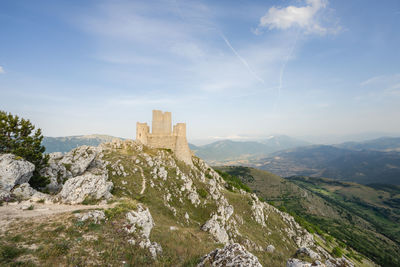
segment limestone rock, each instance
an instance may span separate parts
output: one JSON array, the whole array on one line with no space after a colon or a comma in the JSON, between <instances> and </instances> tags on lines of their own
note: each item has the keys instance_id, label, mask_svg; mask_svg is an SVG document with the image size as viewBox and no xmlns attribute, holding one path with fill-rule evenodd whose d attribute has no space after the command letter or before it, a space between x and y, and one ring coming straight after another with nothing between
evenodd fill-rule
<instances>
[{"instance_id":1,"label":"limestone rock","mask_svg":"<svg viewBox=\"0 0 400 267\"><path fill-rule=\"evenodd\" d=\"M343 256L342 258L338 258L334 259L333 258L329 259L325 262L326 267L354 267L354 264L345 258Z\"/></svg>"},{"instance_id":2,"label":"limestone rock","mask_svg":"<svg viewBox=\"0 0 400 267\"><path fill-rule=\"evenodd\" d=\"M110 192L113 186L113 182L107 181L108 176L104 174L100 175L95 175L91 173L86 173L86 174L72 178L68 179L64 185L60 193L58 194L62 202L71 204L75 204L83 202L86 198L90 198L99 199L103 198L107 199L112 196Z\"/></svg>"},{"instance_id":3,"label":"limestone rock","mask_svg":"<svg viewBox=\"0 0 400 267\"><path fill-rule=\"evenodd\" d=\"M94 221L94 223L98 224L103 220L105 220L105 215L104 211L97 210L93 210L88 212L80 214L76 214L75 217L77 217L79 221L83 221L82 222L87 220L90 219Z\"/></svg>"},{"instance_id":4,"label":"limestone rock","mask_svg":"<svg viewBox=\"0 0 400 267\"><path fill-rule=\"evenodd\" d=\"M311 263L299 260L299 259L292 258L288 260L286 264L286 267L310 267L312 266Z\"/></svg>"},{"instance_id":5,"label":"limestone rock","mask_svg":"<svg viewBox=\"0 0 400 267\"><path fill-rule=\"evenodd\" d=\"M65 154L62 158L59 163L68 166L69 170L72 174L74 176L81 175L89 166L93 161L97 155L99 151L99 148L95 147L85 146L81 146Z\"/></svg>"},{"instance_id":6,"label":"limestone rock","mask_svg":"<svg viewBox=\"0 0 400 267\"><path fill-rule=\"evenodd\" d=\"M302 247L297 250L296 255L300 255L302 254L308 256L312 259L315 260L319 260L321 259L320 255L309 248L305 247Z\"/></svg>"},{"instance_id":7,"label":"limestone rock","mask_svg":"<svg viewBox=\"0 0 400 267\"><path fill-rule=\"evenodd\" d=\"M154 259L160 254L162 253L162 248L159 244L155 242L151 242L149 238L151 231L154 226L154 222L150 212L148 208L144 209L139 203L137 211L131 211L126 214L126 217L129 223L125 226L125 230L129 233L136 233L139 235L138 240L132 239L128 241L132 244L137 244L142 248L148 248L151 254Z\"/></svg>"},{"instance_id":8,"label":"limestone rock","mask_svg":"<svg viewBox=\"0 0 400 267\"><path fill-rule=\"evenodd\" d=\"M275 249L276 248L272 245L268 245L266 249L267 252L269 253L273 253Z\"/></svg>"},{"instance_id":9,"label":"limestone rock","mask_svg":"<svg viewBox=\"0 0 400 267\"><path fill-rule=\"evenodd\" d=\"M260 267L262 266L259 261L257 257L252 254L239 244L237 243L225 246L223 249L217 249L202 258L200 263L197 265L198 267L207 266L233 266L254 267Z\"/></svg>"},{"instance_id":10,"label":"limestone rock","mask_svg":"<svg viewBox=\"0 0 400 267\"><path fill-rule=\"evenodd\" d=\"M33 172L35 168L34 164L31 163L21 158L17 158L14 154L0 154L0 189L6 192L10 192L12 188L16 185L28 182L32 176Z\"/></svg>"},{"instance_id":11,"label":"limestone rock","mask_svg":"<svg viewBox=\"0 0 400 267\"><path fill-rule=\"evenodd\" d=\"M28 183L24 183L13 189L12 193L18 197L19 197L26 200L26 199L30 199L34 201L43 200L50 200L50 196L46 194L39 192L31 187L30 186Z\"/></svg>"},{"instance_id":12,"label":"limestone rock","mask_svg":"<svg viewBox=\"0 0 400 267\"><path fill-rule=\"evenodd\" d=\"M126 214L126 218L127 218L129 222L129 226L125 228L128 233L136 232L136 228L139 228L142 235L143 236L148 239L150 235L150 233L154 225L154 222L152 217L148 208L144 209L142 205L138 205L138 207L137 211L131 211Z\"/></svg>"},{"instance_id":13,"label":"limestone rock","mask_svg":"<svg viewBox=\"0 0 400 267\"><path fill-rule=\"evenodd\" d=\"M41 175L48 177L50 180L50 184L46 187L51 191L57 191L61 189L65 181L70 178L81 175L91 167L94 167L91 169L103 169L102 166L98 166L95 159L101 153L102 149L101 147L82 146L72 150L64 155L60 152L50 153L49 165L40 171ZM103 171L91 171L94 173L105 172Z\"/></svg>"}]
</instances>

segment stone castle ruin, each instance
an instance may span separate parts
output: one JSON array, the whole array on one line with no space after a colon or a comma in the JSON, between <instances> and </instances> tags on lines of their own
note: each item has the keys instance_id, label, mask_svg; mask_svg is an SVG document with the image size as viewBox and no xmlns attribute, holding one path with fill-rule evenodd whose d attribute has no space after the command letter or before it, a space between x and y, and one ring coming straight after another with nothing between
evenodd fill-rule
<instances>
[{"instance_id":1,"label":"stone castle ruin","mask_svg":"<svg viewBox=\"0 0 400 267\"><path fill-rule=\"evenodd\" d=\"M148 145L156 148L160 148L171 149L175 154L178 159L181 160L190 165L192 165L192 155L190 150L188 144L186 136L186 123L178 123L172 127L171 112L163 112L159 110L153 110L152 117L152 131L150 134L150 129L147 123L143 123L137 122L136 136L136 140L141 141L144 145Z\"/></svg>"}]
</instances>

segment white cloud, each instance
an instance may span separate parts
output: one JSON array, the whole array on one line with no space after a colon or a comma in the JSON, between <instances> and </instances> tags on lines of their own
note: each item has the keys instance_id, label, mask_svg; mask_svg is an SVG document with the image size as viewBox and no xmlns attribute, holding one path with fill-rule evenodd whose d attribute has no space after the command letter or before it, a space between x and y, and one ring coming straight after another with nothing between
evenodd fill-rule
<instances>
[{"instance_id":1,"label":"white cloud","mask_svg":"<svg viewBox=\"0 0 400 267\"><path fill-rule=\"evenodd\" d=\"M5 72L3 67L1 65L0 67L0 74L4 74Z\"/></svg>"},{"instance_id":2,"label":"white cloud","mask_svg":"<svg viewBox=\"0 0 400 267\"><path fill-rule=\"evenodd\" d=\"M317 16L319 12L326 8L328 1L326 0L306 0L306 6L298 7L294 6L280 7L271 7L268 11L260 20L259 28L255 30L255 34L260 33L260 28L276 29L285 30L291 28L297 27L301 29L305 30L306 33L314 33L323 35L331 31L338 31L321 26Z\"/></svg>"}]
</instances>

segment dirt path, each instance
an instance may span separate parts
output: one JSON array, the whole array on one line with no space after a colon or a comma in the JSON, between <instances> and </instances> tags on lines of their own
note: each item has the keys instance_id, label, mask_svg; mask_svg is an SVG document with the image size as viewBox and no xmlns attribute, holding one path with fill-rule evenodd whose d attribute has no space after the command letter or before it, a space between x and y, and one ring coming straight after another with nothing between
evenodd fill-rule
<instances>
[{"instance_id":1,"label":"dirt path","mask_svg":"<svg viewBox=\"0 0 400 267\"><path fill-rule=\"evenodd\" d=\"M139 166L137 167L140 169L142 180L142 188L140 194L142 195L144 192L146 188L146 179L144 175L143 169Z\"/></svg>"},{"instance_id":2,"label":"dirt path","mask_svg":"<svg viewBox=\"0 0 400 267\"><path fill-rule=\"evenodd\" d=\"M77 210L82 210L103 208L104 209L113 206L108 204L92 205L68 205L64 204L42 203L38 203L27 201L22 202L18 203L17 202L5 204L3 202L3 206L0 206L0 231L6 229L9 224L16 220L27 220L39 217L44 218L58 214L71 212ZM33 205L33 210L27 210L25 209L31 205Z\"/></svg>"}]
</instances>

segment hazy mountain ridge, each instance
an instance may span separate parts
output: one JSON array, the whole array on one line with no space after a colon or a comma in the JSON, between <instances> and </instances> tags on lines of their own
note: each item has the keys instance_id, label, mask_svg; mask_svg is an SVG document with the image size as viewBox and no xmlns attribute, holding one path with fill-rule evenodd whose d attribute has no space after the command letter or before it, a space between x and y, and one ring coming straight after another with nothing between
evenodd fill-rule
<instances>
[{"instance_id":1,"label":"hazy mountain ridge","mask_svg":"<svg viewBox=\"0 0 400 267\"><path fill-rule=\"evenodd\" d=\"M367 186L354 183L336 181L331 179L303 177L296 176L285 179L266 171L247 167L235 166L213 167L225 171L240 178L261 197L278 207L307 220L302 223L306 227L323 235L328 233L336 237L347 245L351 246L371 257L384 266L397 266L400 262L399 254L400 250L400 228L398 223L400 219L400 187L378 184Z\"/></svg>"},{"instance_id":2,"label":"hazy mountain ridge","mask_svg":"<svg viewBox=\"0 0 400 267\"><path fill-rule=\"evenodd\" d=\"M48 137L46 136L43 138L42 145L44 145L46 149L46 153L61 152L65 153L71 150L80 146L86 145L93 146L97 146L102 143L110 142L114 139L119 139L123 140L123 138L116 137L107 135L94 134L90 135L79 135L75 136L53 137Z\"/></svg>"},{"instance_id":3,"label":"hazy mountain ridge","mask_svg":"<svg viewBox=\"0 0 400 267\"><path fill-rule=\"evenodd\" d=\"M196 155L211 163L215 163L228 162L234 160L246 160L248 159L267 155L274 152L290 148L309 145L310 143L287 136L281 135L277 136L271 136L271 137L256 141L242 141L224 140L213 142L213 143L201 146L189 145Z\"/></svg>"},{"instance_id":4,"label":"hazy mountain ridge","mask_svg":"<svg viewBox=\"0 0 400 267\"><path fill-rule=\"evenodd\" d=\"M361 142L347 142L337 145L337 147L348 149L359 150L367 150L388 151L400 151L400 137L383 137L375 139L374 139Z\"/></svg>"},{"instance_id":5,"label":"hazy mountain ridge","mask_svg":"<svg viewBox=\"0 0 400 267\"><path fill-rule=\"evenodd\" d=\"M319 145L315 145L276 152L267 157L254 161L249 164L284 177L298 175L317 177L325 177L348 181L352 181L364 184L375 183L400 184L400 153L396 152L385 152L373 150L353 150L340 148L336 146Z\"/></svg>"}]
</instances>

